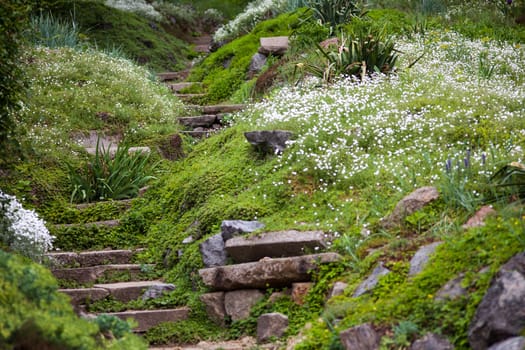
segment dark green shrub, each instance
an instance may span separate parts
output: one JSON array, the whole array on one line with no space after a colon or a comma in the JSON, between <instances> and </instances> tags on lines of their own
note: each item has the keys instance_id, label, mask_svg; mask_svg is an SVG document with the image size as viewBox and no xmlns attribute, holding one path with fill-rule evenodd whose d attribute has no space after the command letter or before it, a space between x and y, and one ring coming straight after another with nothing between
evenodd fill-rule
<instances>
[{"instance_id":1,"label":"dark green shrub","mask_svg":"<svg viewBox=\"0 0 525 350\"><path fill-rule=\"evenodd\" d=\"M19 50L22 40L22 32L28 23L26 19L28 10L27 2L21 0L0 0L0 155L0 166L10 153L11 150L17 145L13 137L14 125L13 113L19 106L25 87L20 59L20 54Z\"/></svg>"}]
</instances>

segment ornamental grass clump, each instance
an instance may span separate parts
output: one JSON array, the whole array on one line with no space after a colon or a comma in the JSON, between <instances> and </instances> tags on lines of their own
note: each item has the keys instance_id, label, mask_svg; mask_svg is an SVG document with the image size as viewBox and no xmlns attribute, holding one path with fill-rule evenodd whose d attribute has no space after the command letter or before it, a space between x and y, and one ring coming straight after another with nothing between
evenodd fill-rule
<instances>
[{"instance_id":1,"label":"ornamental grass clump","mask_svg":"<svg viewBox=\"0 0 525 350\"><path fill-rule=\"evenodd\" d=\"M353 35L348 36L342 35L339 41L340 43L336 49L327 48L323 49L320 45L316 45L323 62L319 65L311 63L304 65L306 72L320 78L327 83L332 83L339 77L343 75L357 77L361 80L376 73L388 74L394 70L398 57L398 51L394 48L395 44L392 37L388 37L384 31L370 30Z\"/></svg>"},{"instance_id":2,"label":"ornamental grass clump","mask_svg":"<svg viewBox=\"0 0 525 350\"><path fill-rule=\"evenodd\" d=\"M110 147L104 147L97 142L96 152L94 158L80 171L74 167L68 164L69 171L69 175L73 188L71 199L72 202L88 202L113 199L115 200L128 199L137 196L139 189L154 177L149 175L152 170L149 164L149 154L138 151L136 152L130 152L128 147L119 145L115 153L113 155Z\"/></svg>"},{"instance_id":3,"label":"ornamental grass clump","mask_svg":"<svg viewBox=\"0 0 525 350\"><path fill-rule=\"evenodd\" d=\"M39 218L35 211L24 209L15 197L4 193L0 189L0 245L17 252L35 261L40 262L44 254L52 248L52 244L54 237L50 235L43 220Z\"/></svg>"}]
</instances>

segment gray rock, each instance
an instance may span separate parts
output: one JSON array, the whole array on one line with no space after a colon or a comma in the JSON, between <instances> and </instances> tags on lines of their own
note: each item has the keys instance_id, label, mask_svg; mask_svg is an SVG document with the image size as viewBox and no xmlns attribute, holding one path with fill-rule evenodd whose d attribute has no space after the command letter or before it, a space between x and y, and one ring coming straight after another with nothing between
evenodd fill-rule
<instances>
[{"instance_id":1,"label":"gray rock","mask_svg":"<svg viewBox=\"0 0 525 350\"><path fill-rule=\"evenodd\" d=\"M293 134L289 131L277 130L262 130L260 131L253 131L244 133L245 137L251 145L252 145L256 148L258 152L265 154L272 154L282 153L287 146L286 143L291 138Z\"/></svg>"},{"instance_id":2,"label":"gray rock","mask_svg":"<svg viewBox=\"0 0 525 350\"><path fill-rule=\"evenodd\" d=\"M178 122L182 125L191 128L199 128L197 127L209 128L218 121L216 115L202 115L202 116L180 117L178 118Z\"/></svg>"},{"instance_id":3,"label":"gray rock","mask_svg":"<svg viewBox=\"0 0 525 350\"><path fill-rule=\"evenodd\" d=\"M398 202L392 213L383 221L383 228L392 228L401 225L405 217L414 213L438 198L439 194L438 190L434 187L424 187L416 190Z\"/></svg>"},{"instance_id":4,"label":"gray rock","mask_svg":"<svg viewBox=\"0 0 525 350\"><path fill-rule=\"evenodd\" d=\"M260 53L256 53L252 56L248 70L248 77L253 78L256 74L260 72L267 60L267 56Z\"/></svg>"},{"instance_id":5,"label":"gray rock","mask_svg":"<svg viewBox=\"0 0 525 350\"><path fill-rule=\"evenodd\" d=\"M436 242L420 247L419 249L412 258L410 262L409 276L413 276L421 272L426 266L430 257L434 252L438 246L442 244L442 242Z\"/></svg>"},{"instance_id":6,"label":"gray rock","mask_svg":"<svg viewBox=\"0 0 525 350\"><path fill-rule=\"evenodd\" d=\"M200 296L200 300L205 304L206 313L211 320L220 326L224 326L225 324L226 311L225 308L225 292L214 292L212 293L207 293Z\"/></svg>"},{"instance_id":7,"label":"gray rock","mask_svg":"<svg viewBox=\"0 0 525 350\"><path fill-rule=\"evenodd\" d=\"M521 350L525 349L525 337L521 336L517 337L513 337L501 342L491 346L488 350Z\"/></svg>"},{"instance_id":8,"label":"gray rock","mask_svg":"<svg viewBox=\"0 0 525 350\"><path fill-rule=\"evenodd\" d=\"M460 274L459 276L447 282L436 294L435 299L439 301L449 300L453 300L463 296L467 295L467 290L461 286L465 274Z\"/></svg>"},{"instance_id":9,"label":"gray rock","mask_svg":"<svg viewBox=\"0 0 525 350\"><path fill-rule=\"evenodd\" d=\"M335 282L333 286L329 295L329 298L332 298L336 296L342 295L344 294L344 290L348 287L348 284L343 282L337 281L339 282Z\"/></svg>"},{"instance_id":10,"label":"gray rock","mask_svg":"<svg viewBox=\"0 0 525 350\"><path fill-rule=\"evenodd\" d=\"M279 313L268 313L260 316L257 321L257 342L262 343L266 342L274 338L278 338L282 337L287 329L289 323L288 318L286 315Z\"/></svg>"},{"instance_id":11,"label":"gray rock","mask_svg":"<svg viewBox=\"0 0 525 350\"><path fill-rule=\"evenodd\" d=\"M270 258L261 260L257 262L207 268L198 271L205 285L216 290L230 290L254 288L284 287L288 286L295 282L306 282L311 280L311 271L323 264L332 263L340 261L341 256L335 253L323 253L319 254L274 259Z\"/></svg>"},{"instance_id":12,"label":"gray rock","mask_svg":"<svg viewBox=\"0 0 525 350\"><path fill-rule=\"evenodd\" d=\"M509 338L521 335L525 329L525 251L516 255L503 265L491 282L490 286L478 307L469 327L468 336L469 342L473 350L484 350L495 344L505 340Z\"/></svg>"},{"instance_id":13,"label":"gray rock","mask_svg":"<svg viewBox=\"0 0 525 350\"><path fill-rule=\"evenodd\" d=\"M376 332L371 326L370 324L361 324L363 325L356 326L341 332L340 334L340 338L345 350L376 350L379 348L380 340L380 336Z\"/></svg>"},{"instance_id":14,"label":"gray rock","mask_svg":"<svg viewBox=\"0 0 525 350\"><path fill-rule=\"evenodd\" d=\"M381 262L372 272L370 276L358 286L354 293L353 292L353 297L358 297L373 289L378 283L380 277L390 273L388 269L383 267Z\"/></svg>"},{"instance_id":15,"label":"gray rock","mask_svg":"<svg viewBox=\"0 0 525 350\"><path fill-rule=\"evenodd\" d=\"M149 286L147 290L143 293L142 298L143 301L151 299L155 299L160 297L165 293L175 290L175 285L171 284L164 283L160 283L155 285Z\"/></svg>"},{"instance_id":16,"label":"gray rock","mask_svg":"<svg viewBox=\"0 0 525 350\"><path fill-rule=\"evenodd\" d=\"M284 54L288 49L289 44L289 40L287 36L279 36L275 37L266 37L260 38L260 47L258 51L260 53L267 56L270 55L279 56Z\"/></svg>"},{"instance_id":17,"label":"gray rock","mask_svg":"<svg viewBox=\"0 0 525 350\"><path fill-rule=\"evenodd\" d=\"M417 340L411 345L410 350L453 350L454 346L445 338L443 336L432 333L428 333L422 338Z\"/></svg>"},{"instance_id":18,"label":"gray rock","mask_svg":"<svg viewBox=\"0 0 525 350\"><path fill-rule=\"evenodd\" d=\"M290 231L267 232L251 237L234 237L225 242L225 248L228 254L235 262L240 263L258 260L265 257L278 257L297 256L309 251L313 251L321 248L325 248L325 237L323 231L302 231L288 230Z\"/></svg>"},{"instance_id":19,"label":"gray rock","mask_svg":"<svg viewBox=\"0 0 525 350\"><path fill-rule=\"evenodd\" d=\"M222 266L226 264L227 256L226 252L224 248L224 242L221 234L216 234L200 244L200 250L204 265L207 267L218 266Z\"/></svg>"},{"instance_id":20,"label":"gray rock","mask_svg":"<svg viewBox=\"0 0 525 350\"><path fill-rule=\"evenodd\" d=\"M251 309L256 303L264 297L264 293L259 290L255 289L250 289L248 290L238 290L226 292L224 296L224 305L226 313L234 321L244 319L249 317Z\"/></svg>"},{"instance_id":21,"label":"gray rock","mask_svg":"<svg viewBox=\"0 0 525 350\"><path fill-rule=\"evenodd\" d=\"M230 239L234 236L239 234L250 233L262 228L266 225L258 221L231 220L224 220L221 224L221 232L223 240L226 241Z\"/></svg>"}]
</instances>

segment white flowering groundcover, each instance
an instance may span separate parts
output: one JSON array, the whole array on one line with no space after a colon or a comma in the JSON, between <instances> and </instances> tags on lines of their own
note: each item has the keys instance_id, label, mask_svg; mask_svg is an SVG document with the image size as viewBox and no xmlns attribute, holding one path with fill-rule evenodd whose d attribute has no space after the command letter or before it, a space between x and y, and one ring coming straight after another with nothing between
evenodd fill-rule
<instances>
[{"instance_id":1,"label":"white flowering groundcover","mask_svg":"<svg viewBox=\"0 0 525 350\"><path fill-rule=\"evenodd\" d=\"M37 214L31 210L24 209L14 196L7 195L0 190L0 239L2 243L10 249L30 258L36 261L41 261L44 254L52 248L52 244L54 237L50 235L43 220L39 218Z\"/></svg>"},{"instance_id":2,"label":"white flowering groundcover","mask_svg":"<svg viewBox=\"0 0 525 350\"><path fill-rule=\"evenodd\" d=\"M401 51L398 73L388 76L377 76L362 82L347 77L330 86L322 86L319 81L306 79L301 86L283 88L265 101L254 105L251 112L236 116L236 121L256 125L258 129L291 129L295 135L288 148L279 158L278 168L289 169L292 173L316 178L325 192L331 186L345 188L376 183L395 192L406 192L417 186L433 184L444 175L447 163L459 168L464 167L467 156L469 171L475 172L473 181L486 180L495 169L510 160L520 161L523 156L521 149L525 135L525 86L525 63L524 50L518 45L499 43L485 39L472 41L454 32L435 32L398 41L395 48ZM411 68L407 68L422 52L426 55Z\"/></svg>"}]
</instances>

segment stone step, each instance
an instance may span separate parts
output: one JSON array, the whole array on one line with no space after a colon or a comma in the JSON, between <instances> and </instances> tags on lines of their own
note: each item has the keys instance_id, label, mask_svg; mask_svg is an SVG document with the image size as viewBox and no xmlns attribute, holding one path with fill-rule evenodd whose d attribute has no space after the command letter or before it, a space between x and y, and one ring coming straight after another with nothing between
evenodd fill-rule
<instances>
[{"instance_id":1,"label":"stone step","mask_svg":"<svg viewBox=\"0 0 525 350\"><path fill-rule=\"evenodd\" d=\"M242 110L247 106L243 104L225 104L223 105L213 105L203 106L201 111L205 114L212 114L229 113L238 111Z\"/></svg>"},{"instance_id":2,"label":"stone step","mask_svg":"<svg viewBox=\"0 0 525 350\"><path fill-rule=\"evenodd\" d=\"M128 209L132 206L131 205L132 199L124 199L122 200L113 200L110 202L109 201L99 202L84 203L74 204L74 207L79 210L85 210L85 209L93 207L99 204L99 203L111 203L117 205L119 208Z\"/></svg>"},{"instance_id":3,"label":"stone step","mask_svg":"<svg viewBox=\"0 0 525 350\"><path fill-rule=\"evenodd\" d=\"M158 73L157 76L158 77L160 81L166 81L181 80L185 78L189 73L189 70L182 70L184 71L174 72L166 72Z\"/></svg>"},{"instance_id":4,"label":"stone step","mask_svg":"<svg viewBox=\"0 0 525 350\"><path fill-rule=\"evenodd\" d=\"M176 322L188 319L190 311L189 307L179 307L181 308L171 309L147 310L135 310L111 313L106 313L104 314L116 316L124 320L132 318L139 324L132 330L136 332L144 332L164 322Z\"/></svg>"},{"instance_id":5,"label":"stone step","mask_svg":"<svg viewBox=\"0 0 525 350\"><path fill-rule=\"evenodd\" d=\"M229 290L246 289L282 287L288 286L296 282L306 282L311 280L311 271L321 264L325 264L339 261L342 257L336 253L322 253L316 254L282 258L265 258L258 261L233 265L206 268L199 270L199 274L203 280L204 284L214 290Z\"/></svg>"},{"instance_id":6,"label":"stone step","mask_svg":"<svg viewBox=\"0 0 525 350\"><path fill-rule=\"evenodd\" d=\"M209 128L213 127L214 124L218 124L220 122L219 121L216 115L212 114L207 114L209 115L194 116L188 117L180 117L178 118L178 122L184 126L193 128L202 127Z\"/></svg>"},{"instance_id":7,"label":"stone step","mask_svg":"<svg viewBox=\"0 0 525 350\"><path fill-rule=\"evenodd\" d=\"M144 267L151 267L154 265L124 264L109 264L107 265L101 265L88 267L72 268L52 269L51 271L55 278L68 281L75 282L81 284L87 284L94 283L99 279L103 277L109 279L119 277L125 274L129 275L130 280L138 278L140 275L146 273L143 271Z\"/></svg>"},{"instance_id":8,"label":"stone step","mask_svg":"<svg viewBox=\"0 0 525 350\"><path fill-rule=\"evenodd\" d=\"M179 82L181 83L176 83L168 84L168 86L173 92L177 93L181 91L182 90L193 87L194 86L202 86L202 83L200 82Z\"/></svg>"},{"instance_id":9,"label":"stone step","mask_svg":"<svg viewBox=\"0 0 525 350\"><path fill-rule=\"evenodd\" d=\"M53 225L58 229L70 227L78 227L82 226L86 227L93 226L97 226L101 227L102 226L106 227L111 228L118 226L121 222L117 219L112 219L114 220L105 220L101 221L84 223L64 224L59 224Z\"/></svg>"},{"instance_id":10,"label":"stone step","mask_svg":"<svg viewBox=\"0 0 525 350\"><path fill-rule=\"evenodd\" d=\"M96 284L89 288L59 289L59 292L66 294L70 297L73 305L79 305L87 303L87 302L100 300L110 296L115 300L122 302L128 302L142 297L146 291L151 288L155 288L159 290L173 290L175 287L171 284L167 284L160 281L134 281L130 282L125 282L102 284Z\"/></svg>"},{"instance_id":11,"label":"stone step","mask_svg":"<svg viewBox=\"0 0 525 350\"><path fill-rule=\"evenodd\" d=\"M266 232L250 237L237 236L230 239L225 242L225 248L228 254L236 263L241 263L260 260L265 257L275 258L297 256L310 252L311 253L321 248L326 248L324 231L302 231L288 230L290 231Z\"/></svg>"},{"instance_id":12,"label":"stone step","mask_svg":"<svg viewBox=\"0 0 525 350\"><path fill-rule=\"evenodd\" d=\"M113 250L91 251L76 253L78 252L54 252L46 254L51 266L55 268L62 267L89 267L108 264L128 264L132 263L133 257L144 249L138 249L136 250Z\"/></svg>"}]
</instances>

